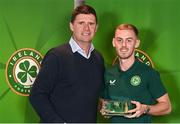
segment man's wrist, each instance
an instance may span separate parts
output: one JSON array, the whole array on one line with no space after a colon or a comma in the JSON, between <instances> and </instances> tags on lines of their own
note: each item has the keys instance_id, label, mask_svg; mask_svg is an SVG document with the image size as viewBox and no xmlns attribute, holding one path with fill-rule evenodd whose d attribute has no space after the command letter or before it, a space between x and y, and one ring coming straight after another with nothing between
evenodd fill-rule
<instances>
[{"instance_id":1,"label":"man's wrist","mask_svg":"<svg viewBox=\"0 0 180 124\"><path fill-rule=\"evenodd\" d=\"M151 109L149 105L147 105L145 110L144 113L144 114L148 114L150 110Z\"/></svg>"}]
</instances>

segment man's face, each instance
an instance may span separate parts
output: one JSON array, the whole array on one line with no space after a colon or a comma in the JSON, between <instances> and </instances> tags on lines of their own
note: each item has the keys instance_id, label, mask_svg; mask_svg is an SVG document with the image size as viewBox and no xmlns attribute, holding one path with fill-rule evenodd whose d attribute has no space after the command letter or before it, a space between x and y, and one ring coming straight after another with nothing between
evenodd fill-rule
<instances>
[{"instance_id":1,"label":"man's face","mask_svg":"<svg viewBox=\"0 0 180 124\"><path fill-rule=\"evenodd\" d=\"M80 42L91 42L96 32L97 28L96 20L94 15L92 14L81 14L77 15L73 23L70 23L70 27L72 32L73 32L73 37L75 41Z\"/></svg>"},{"instance_id":2,"label":"man's face","mask_svg":"<svg viewBox=\"0 0 180 124\"><path fill-rule=\"evenodd\" d=\"M120 58L121 59L128 59L132 57L134 57L134 53L135 47L136 49L139 45L139 41L140 42L137 38L133 30L128 30L128 29L126 30L116 30L115 35L115 37L113 39L113 46L115 47L116 51L116 52Z\"/></svg>"}]
</instances>

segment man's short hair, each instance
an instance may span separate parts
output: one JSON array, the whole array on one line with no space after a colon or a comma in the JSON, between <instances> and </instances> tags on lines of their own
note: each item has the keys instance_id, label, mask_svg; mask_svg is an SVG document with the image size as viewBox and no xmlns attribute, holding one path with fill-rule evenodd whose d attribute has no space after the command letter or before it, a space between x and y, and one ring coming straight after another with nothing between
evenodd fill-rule
<instances>
[{"instance_id":1,"label":"man's short hair","mask_svg":"<svg viewBox=\"0 0 180 124\"><path fill-rule=\"evenodd\" d=\"M73 12L71 18L71 23L73 23L75 19L78 14L93 14L94 15L96 19L96 24L97 22L97 17L96 12L94 8L88 5L81 5L77 7L76 7Z\"/></svg>"},{"instance_id":2,"label":"man's short hair","mask_svg":"<svg viewBox=\"0 0 180 124\"><path fill-rule=\"evenodd\" d=\"M139 32L138 29L136 28L137 27L131 24L123 24L119 25L116 29L117 30L133 30L136 35L137 37Z\"/></svg>"}]
</instances>

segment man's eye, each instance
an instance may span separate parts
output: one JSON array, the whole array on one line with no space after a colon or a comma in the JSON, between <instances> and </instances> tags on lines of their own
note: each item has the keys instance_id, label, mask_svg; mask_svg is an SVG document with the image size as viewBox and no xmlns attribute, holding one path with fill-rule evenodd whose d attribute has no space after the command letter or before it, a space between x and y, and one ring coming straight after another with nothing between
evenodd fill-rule
<instances>
[{"instance_id":1,"label":"man's eye","mask_svg":"<svg viewBox=\"0 0 180 124\"><path fill-rule=\"evenodd\" d=\"M129 42L132 42L132 40L130 39L126 40Z\"/></svg>"},{"instance_id":2,"label":"man's eye","mask_svg":"<svg viewBox=\"0 0 180 124\"><path fill-rule=\"evenodd\" d=\"M89 23L90 25L94 25L96 23Z\"/></svg>"},{"instance_id":3,"label":"man's eye","mask_svg":"<svg viewBox=\"0 0 180 124\"><path fill-rule=\"evenodd\" d=\"M122 39L117 39L118 42L122 42Z\"/></svg>"},{"instance_id":4,"label":"man's eye","mask_svg":"<svg viewBox=\"0 0 180 124\"><path fill-rule=\"evenodd\" d=\"M80 25L84 24L82 23L84 22L79 22Z\"/></svg>"}]
</instances>

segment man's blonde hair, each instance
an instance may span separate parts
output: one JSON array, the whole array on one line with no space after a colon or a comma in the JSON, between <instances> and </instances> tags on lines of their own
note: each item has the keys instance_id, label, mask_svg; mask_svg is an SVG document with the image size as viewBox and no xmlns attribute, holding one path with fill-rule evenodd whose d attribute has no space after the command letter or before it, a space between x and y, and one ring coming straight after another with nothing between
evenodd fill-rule
<instances>
[{"instance_id":1,"label":"man's blonde hair","mask_svg":"<svg viewBox=\"0 0 180 124\"><path fill-rule=\"evenodd\" d=\"M135 28L137 27L131 24L122 24L118 26L117 25L116 31L119 30L133 30L137 37L138 37L138 32L139 32L137 28Z\"/></svg>"}]
</instances>

